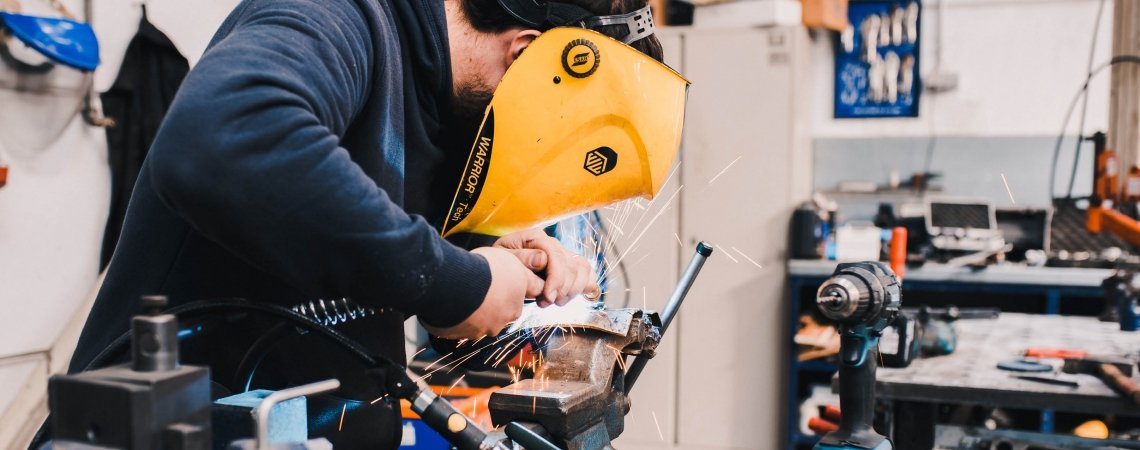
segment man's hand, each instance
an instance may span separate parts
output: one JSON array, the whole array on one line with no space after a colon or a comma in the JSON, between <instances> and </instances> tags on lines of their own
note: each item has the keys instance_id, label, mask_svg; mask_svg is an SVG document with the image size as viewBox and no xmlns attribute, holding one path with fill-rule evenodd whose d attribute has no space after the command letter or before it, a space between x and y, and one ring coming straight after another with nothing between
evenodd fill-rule
<instances>
[{"instance_id":1,"label":"man's hand","mask_svg":"<svg viewBox=\"0 0 1140 450\"><path fill-rule=\"evenodd\" d=\"M532 229L504 236L495 243L493 247L506 249L516 256L526 267L535 272L547 271L541 296L536 296L538 306L544 307L554 304L561 306L582 293L595 299L600 292L592 266L585 258L566 249L558 240L548 236L541 229Z\"/></svg>"},{"instance_id":2,"label":"man's hand","mask_svg":"<svg viewBox=\"0 0 1140 450\"><path fill-rule=\"evenodd\" d=\"M448 328L435 328L421 321L425 329L436 336L452 339L477 339L487 335L496 336L508 323L517 319L520 315L525 298L538 296L542 293L543 281L507 250L492 247L474 249L471 253L480 255L489 263L492 279L491 284L481 306L469 317L458 325Z\"/></svg>"}]
</instances>

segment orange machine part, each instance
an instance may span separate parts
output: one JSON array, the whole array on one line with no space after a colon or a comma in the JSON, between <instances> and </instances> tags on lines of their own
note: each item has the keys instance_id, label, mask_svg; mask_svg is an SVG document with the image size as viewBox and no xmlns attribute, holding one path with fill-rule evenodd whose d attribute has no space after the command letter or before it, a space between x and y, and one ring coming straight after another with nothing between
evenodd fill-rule
<instances>
[{"instance_id":1,"label":"orange machine part","mask_svg":"<svg viewBox=\"0 0 1140 450\"><path fill-rule=\"evenodd\" d=\"M904 277L907 248L907 229L903 227L895 227L892 231L892 235L890 245L890 266L900 280Z\"/></svg>"},{"instance_id":2,"label":"orange machine part","mask_svg":"<svg viewBox=\"0 0 1140 450\"><path fill-rule=\"evenodd\" d=\"M1088 213L1086 225L1088 231L1092 233L1098 233L1105 230L1133 245L1140 245L1140 223L1126 215L1119 212L1114 209L1090 205L1088 209Z\"/></svg>"},{"instance_id":3,"label":"orange machine part","mask_svg":"<svg viewBox=\"0 0 1140 450\"><path fill-rule=\"evenodd\" d=\"M1118 196L1119 182L1119 171L1117 155L1112 150L1104 149L1097 159L1094 187L1094 191L1095 197L1101 200L1109 200L1116 201Z\"/></svg>"},{"instance_id":4,"label":"orange machine part","mask_svg":"<svg viewBox=\"0 0 1140 450\"><path fill-rule=\"evenodd\" d=\"M1134 165L1129 170L1129 172L1124 184L1123 198L1125 202L1130 202L1134 203L1140 201L1140 168Z\"/></svg>"},{"instance_id":5,"label":"orange machine part","mask_svg":"<svg viewBox=\"0 0 1140 450\"><path fill-rule=\"evenodd\" d=\"M0 188L4 187L6 184L8 173L8 167L2 166L0 166Z\"/></svg>"}]
</instances>

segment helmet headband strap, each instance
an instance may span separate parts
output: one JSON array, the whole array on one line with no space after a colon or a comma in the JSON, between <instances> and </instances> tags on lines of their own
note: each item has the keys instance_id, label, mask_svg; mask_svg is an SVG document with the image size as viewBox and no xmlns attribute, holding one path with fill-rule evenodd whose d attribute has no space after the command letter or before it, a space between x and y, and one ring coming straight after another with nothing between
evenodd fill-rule
<instances>
[{"instance_id":1,"label":"helmet headband strap","mask_svg":"<svg viewBox=\"0 0 1140 450\"><path fill-rule=\"evenodd\" d=\"M595 30L601 26L621 25L627 28L627 34L619 40L627 45L654 34L654 27L650 5L629 13L615 15L597 16L574 4L555 1L527 0L497 0L498 4L513 17L526 25L544 32L552 28L568 26Z\"/></svg>"},{"instance_id":2,"label":"helmet headband strap","mask_svg":"<svg viewBox=\"0 0 1140 450\"><path fill-rule=\"evenodd\" d=\"M583 28L591 29L595 29L602 26L615 25L623 25L627 27L628 33L620 40L627 45L654 34L654 25L652 15L651 8L648 4L639 10L624 14L592 17L584 20L582 24Z\"/></svg>"}]
</instances>

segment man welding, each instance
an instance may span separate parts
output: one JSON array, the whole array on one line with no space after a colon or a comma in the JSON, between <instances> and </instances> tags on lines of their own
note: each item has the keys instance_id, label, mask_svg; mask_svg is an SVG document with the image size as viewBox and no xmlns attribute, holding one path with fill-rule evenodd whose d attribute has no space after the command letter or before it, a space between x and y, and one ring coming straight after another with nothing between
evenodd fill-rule
<instances>
[{"instance_id":1,"label":"man welding","mask_svg":"<svg viewBox=\"0 0 1140 450\"><path fill-rule=\"evenodd\" d=\"M600 290L590 265L538 230L519 231L470 252L441 238L440 229L485 111L504 73L540 34L555 27L588 27L621 41L659 61L662 47L650 28L628 25L628 12L649 16L645 0L567 0L540 4L530 0L245 0L230 14L178 92L138 177L118 245L71 362L70 372L85 371L100 352L128 329L129 317L140 313L139 296L164 294L173 306L197 300L235 297L287 306L319 298L349 298L378 312L338 329L394 361L404 361L403 320L414 314L432 334L459 339L493 335L519 315L525 298L536 298L540 305L562 304L580 295L596 296ZM342 379L341 398L328 405L342 415L340 427L333 421L332 432L356 423L369 430L368 442L339 439L320 423L310 434L328 436L337 447L395 447L399 440L399 407L369 401L384 394L344 371L324 347L298 336L276 348L258 371L257 384L275 389L332 376ZM210 365L221 396L225 394L223 374L266 329L265 323L235 315L225 333L182 338L184 362ZM310 416L320 412L321 399L310 399ZM652 182L654 195L662 180Z\"/></svg>"}]
</instances>

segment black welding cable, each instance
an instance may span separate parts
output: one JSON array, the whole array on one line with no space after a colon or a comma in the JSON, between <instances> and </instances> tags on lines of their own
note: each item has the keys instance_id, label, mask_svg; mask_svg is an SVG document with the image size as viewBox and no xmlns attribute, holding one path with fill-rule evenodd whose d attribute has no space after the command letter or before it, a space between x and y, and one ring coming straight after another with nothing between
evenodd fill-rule
<instances>
[{"instance_id":1,"label":"black welding cable","mask_svg":"<svg viewBox=\"0 0 1140 450\"><path fill-rule=\"evenodd\" d=\"M1074 97L1067 112L1059 135L1056 142L1051 166L1050 177L1048 188L1050 199L1054 198L1054 188L1056 172L1062 142L1064 138L1067 125L1076 106L1082 95L1087 95L1088 86L1094 77L1108 68L1118 64L1127 63L1140 64L1140 56L1132 55L1123 55L1114 57L1109 61L1098 66L1090 72L1081 88Z\"/></svg>"},{"instance_id":2,"label":"black welding cable","mask_svg":"<svg viewBox=\"0 0 1140 450\"><path fill-rule=\"evenodd\" d=\"M1077 171L1088 106L1089 96L1086 88L1084 92L1082 110L1078 127L1078 138L1076 141L1074 155L1072 172L1065 199L1071 199L1073 189ZM1097 44L1097 38L1106 0L1100 0L1092 35L1092 40L1087 69L1087 76L1091 78Z\"/></svg>"},{"instance_id":3,"label":"black welding cable","mask_svg":"<svg viewBox=\"0 0 1140 450\"><path fill-rule=\"evenodd\" d=\"M260 364L273 348L287 337L297 334L295 327L287 323L279 323L274 326L251 345L242 359L235 373L231 388L232 392L248 392L254 374Z\"/></svg>"},{"instance_id":4,"label":"black welding cable","mask_svg":"<svg viewBox=\"0 0 1140 450\"><path fill-rule=\"evenodd\" d=\"M305 315L279 305L250 301L242 299L219 299L215 300L204 300L177 306L164 312L183 318L205 315L239 311L269 315L289 322L295 326L314 332L343 349L360 362L370 367L399 367L402 373L403 367L384 356L373 354L353 339ZM84 371L104 366L123 355L129 347L130 335L129 331L109 345L86 366Z\"/></svg>"}]
</instances>

